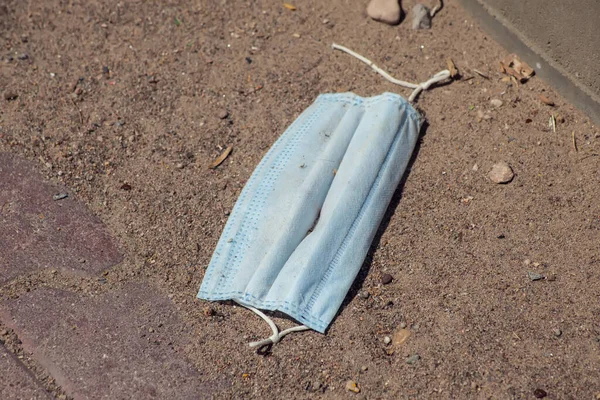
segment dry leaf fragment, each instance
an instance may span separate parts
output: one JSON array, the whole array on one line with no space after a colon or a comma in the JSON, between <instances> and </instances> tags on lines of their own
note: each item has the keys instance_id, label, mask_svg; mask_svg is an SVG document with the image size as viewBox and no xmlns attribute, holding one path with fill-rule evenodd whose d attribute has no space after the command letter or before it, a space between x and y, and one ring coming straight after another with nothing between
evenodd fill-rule
<instances>
[{"instance_id":1,"label":"dry leaf fragment","mask_svg":"<svg viewBox=\"0 0 600 400\"><path fill-rule=\"evenodd\" d=\"M346 390L356 393L359 393L360 391L360 387L356 382L352 380L348 380L346 383Z\"/></svg>"},{"instance_id":2,"label":"dry leaf fragment","mask_svg":"<svg viewBox=\"0 0 600 400\"><path fill-rule=\"evenodd\" d=\"M541 94L539 94L538 97L543 103L549 106L554 106L555 104L554 102L547 97Z\"/></svg>"},{"instance_id":3,"label":"dry leaf fragment","mask_svg":"<svg viewBox=\"0 0 600 400\"><path fill-rule=\"evenodd\" d=\"M453 79L459 76L459 73L454 62L453 61L449 56L446 60L448 68L448 69L450 72L450 77Z\"/></svg>"},{"instance_id":4,"label":"dry leaf fragment","mask_svg":"<svg viewBox=\"0 0 600 400\"><path fill-rule=\"evenodd\" d=\"M232 150L232 146L230 145L219 155L209 167L211 169L213 169L220 165L224 160L228 157Z\"/></svg>"},{"instance_id":5,"label":"dry leaf fragment","mask_svg":"<svg viewBox=\"0 0 600 400\"><path fill-rule=\"evenodd\" d=\"M519 82L523 83L533 76L535 71L527 64L521 60L516 54L512 53L500 61L500 71L516 78Z\"/></svg>"},{"instance_id":6,"label":"dry leaf fragment","mask_svg":"<svg viewBox=\"0 0 600 400\"><path fill-rule=\"evenodd\" d=\"M296 10L296 7L294 5L287 3L283 3L283 6L289 10L294 11Z\"/></svg>"},{"instance_id":7,"label":"dry leaf fragment","mask_svg":"<svg viewBox=\"0 0 600 400\"><path fill-rule=\"evenodd\" d=\"M411 335L411 332L407 329L401 329L393 334L392 343L395 346L399 346L403 344Z\"/></svg>"}]
</instances>

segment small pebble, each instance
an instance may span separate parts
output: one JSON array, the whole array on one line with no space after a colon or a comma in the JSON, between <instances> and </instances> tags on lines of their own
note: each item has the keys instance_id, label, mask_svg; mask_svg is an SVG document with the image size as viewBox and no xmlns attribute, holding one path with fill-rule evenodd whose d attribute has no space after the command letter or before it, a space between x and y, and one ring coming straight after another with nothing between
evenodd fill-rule
<instances>
[{"instance_id":1,"label":"small pebble","mask_svg":"<svg viewBox=\"0 0 600 400\"><path fill-rule=\"evenodd\" d=\"M490 103L493 107L500 107L504 104L503 103L500 99L492 99L491 98Z\"/></svg>"},{"instance_id":2,"label":"small pebble","mask_svg":"<svg viewBox=\"0 0 600 400\"><path fill-rule=\"evenodd\" d=\"M416 30L421 29L431 29L431 19L430 12L429 8L421 4L416 4L412 10L412 28Z\"/></svg>"},{"instance_id":3,"label":"small pebble","mask_svg":"<svg viewBox=\"0 0 600 400\"><path fill-rule=\"evenodd\" d=\"M210 317L216 315L216 311L210 307L209 308L208 306L203 308L203 313L206 317Z\"/></svg>"},{"instance_id":4,"label":"small pebble","mask_svg":"<svg viewBox=\"0 0 600 400\"><path fill-rule=\"evenodd\" d=\"M383 274L381 278L381 283L384 285L386 285L392 282L393 281L393 277L389 274L385 273L387 274Z\"/></svg>"},{"instance_id":5,"label":"small pebble","mask_svg":"<svg viewBox=\"0 0 600 400\"><path fill-rule=\"evenodd\" d=\"M177 163L176 166L177 169L182 169L184 168L184 164L182 163Z\"/></svg>"},{"instance_id":6,"label":"small pebble","mask_svg":"<svg viewBox=\"0 0 600 400\"><path fill-rule=\"evenodd\" d=\"M531 260L529 259L525 259L524 262L525 265L529 265L531 264Z\"/></svg>"},{"instance_id":7,"label":"small pebble","mask_svg":"<svg viewBox=\"0 0 600 400\"><path fill-rule=\"evenodd\" d=\"M533 393L535 397L539 399L544 398L547 396L547 392L545 390L538 388L536 389L535 389Z\"/></svg>"},{"instance_id":8,"label":"small pebble","mask_svg":"<svg viewBox=\"0 0 600 400\"><path fill-rule=\"evenodd\" d=\"M403 329L407 327L407 326L406 322L401 322L399 325L400 328Z\"/></svg>"},{"instance_id":9,"label":"small pebble","mask_svg":"<svg viewBox=\"0 0 600 400\"><path fill-rule=\"evenodd\" d=\"M562 331L558 328L554 328L552 331L555 337L560 337L562 335Z\"/></svg>"},{"instance_id":10,"label":"small pebble","mask_svg":"<svg viewBox=\"0 0 600 400\"><path fill-rule=\"evenodd\" d=\"M541 280L545 278L545 276L537 273L535 272L528 271L527 274L530 280L532 281L536 281Z\"/></svg>"},{"instance_id":11,"label":"small pebble","mask_svg":"<svg viewBox=\"0 0 600 400\"><path fill-rule=\"evenodd\" d=\"M361 370L362 372L366 372L368 370L368 366L361 366Z\"/></svg>"},{"instance_id":12,"label":"small pebble","mask_svg":"<svg viewBox=\"0 0 600 400\"><path fill-rule=\"evenodd\" d=\"M348 380L345 386L347 390L355 393L359 393L360 391L360 387L357 383L352 380Z\"/></svg>"},{"instance_id":13,"label":"small pebble","mask_svg":"<svg viewBox=\"0 0 600 400\"><path fill-rule=\"evenodd\" d=\"M5 100L10 101L15 100L18 98L18 94L17 94L14 92L8 91L4 93L4 96Z\"/></svg>"},{"instance_id":14,"label":"small pebble","mask_svg":"<svg viewBox=\"0 0 600 400\"><path fill-rule=\"evenodd\" d=\"M488 174L489 179L493 182L498 184L502 184L511 182L514 177L514 173L511 167L505 162L499 162L493 166L491 170Z\"/></svg>"},{"instance_id":15,"label":"small pebble","mask_svg":"<svg viewBox=\"0 0 600 400\"><path fill-rule=\"evenodd\" d=\"M480 169L479 168L478 164L474 164L472 168L473 171L476 172Z\"/></svg>"},{"instance_id":16,"label":"small pebble","mask_svg":"<svg viewBox=\"0 0 600 400\"><path fill-rule=\"evenodd\" d=\"M253 60L251 59L253 58L247 57L246 56L245 61L249 64L251 64Z\"/></svg>"},{"instance_id":17,"label":"small pebble","mask_svg":"<svg viewBox=\"0 0 600 400\"><path fill-rule=\"evenodd\" d=\"M389 336L385 336L383 341L386 345L390 344L392 340L391 339Z\"/></svg>"},{"instance_id":18,"label":"small pebble","mask_svg":"<svg viewBox=\"0 0 600 400\"><path fill-rule=\"evenodd\" d=\"M229 115L228 111L224 109L223 109L219 111L217 115L219 119L226 119Z\"/></svg>"},{"instance_id":19,"label":"small pebble","mask_svg":"<svg viewBox=\"0 0 600 400\"><path fill-rule=\"evenodd\" d=\"M27 60L29 57L27 53L23 53L19 55L16 57L20 60Z\"/></svg>"},{"instance_id":20,"label":"small pebble","mask_svg":"<svg viewBox=\"0 0 600 400\"><path fill-rule=\"evenodd\" d=\"M416 362L420 360L420 356L417 354L411 356L406 359L406 363L411 365L416 363Z\"/></svg>"},{"instance_id":21,"label":"small pebble","mask_svg":"<svg viewBox=\"0 0 600 400\"><path fill-rule=\"evenodd\" d=\"M64 199L68 197L68 193L58 193L53 196L53 200L55 201Z\"/></svg>"},{"instance_id":22,"label":"small pebble","mask_svg":"<svg viewBox=\"0 0 600 400\"><path fill-rule=\"evenodd\" d=\"M367 290L359 292L359 297L360 297L364 299L368 299L370 295L370 294Z\"/></svg>"},{"instance_id":23,"label":"small pebble","mask_svg":"<svg viewBox=\"0 0 600 400\"><path fill-rule=\"evenodd\" d=\"M399 23L401 18L401 11L398 0L371 0L367 8L367 12L368 16L377 21L392 25L395 25Z\"/></svg>"}]
</instances>

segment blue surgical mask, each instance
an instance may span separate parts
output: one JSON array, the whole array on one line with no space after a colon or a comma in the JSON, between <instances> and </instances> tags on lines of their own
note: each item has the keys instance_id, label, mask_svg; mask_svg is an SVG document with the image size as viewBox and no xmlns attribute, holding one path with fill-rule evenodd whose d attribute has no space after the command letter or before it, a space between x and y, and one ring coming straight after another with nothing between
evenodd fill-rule
<instances>
[{"instance_id":1,"label":"blue surgical mask","mask_svg":"<svg viewBox=\"0 0 600 400\"><path fill-rule=\"evenodd\" d=\"M305 325L292 330L312 329L324 333L334 318L358 273L394 192L407 166L419 134L420 116L410 104L399 95L388 93L369 98L363 98L350 93L320 95L313 104L298 117L266 154L246 184L228 220L204 277L198 297L207 300L233 300L255 311L271 324L274 333L269 339L252 344L256 346L276 342L289 331L279 333L274 325L260 310L281 311Z\"/></svg>"}]
</instances>

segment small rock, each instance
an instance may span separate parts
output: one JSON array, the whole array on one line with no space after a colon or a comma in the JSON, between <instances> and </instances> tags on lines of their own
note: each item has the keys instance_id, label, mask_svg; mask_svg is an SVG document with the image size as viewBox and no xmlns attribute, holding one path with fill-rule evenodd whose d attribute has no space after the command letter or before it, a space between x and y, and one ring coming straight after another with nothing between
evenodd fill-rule
<instances>
[{"instance_id":1,"label":"small rock","mask_svg":"<svg viewBox=\"0 0 600 400\"><path fill-rule=\"evenodd\" d=\"M391 339L389 336L385 336L383 341L386 345L390 344L392 340Z\"/></svg>"},{"instance_id":2,"label":"small rock","mask_svg":"<svg viewBox=\"0 0 600 400\"><path fill-rule=\"evenodd\" d=\"M215 315L216 315L216 311L212 308L207 306L208 307L204 307L203 312L203 314L207 317L211 317Z\"/></svg>"},{"instance_id":3,"label":"small rock","mask_svg":"<svg viewBox=\"0 0 600 400\"><path fill-rule=\"evenodd\" d=\"M420 356L417 354L411 356L406 359L406 363L412 365L416 363L416 362L420 360Z\"/></svg>"},{"instance_id":4,"label":"small rock","mask_svg":"<svg viewBox=\"0 0 600 400\"><path fill-rule=\"evenodd\" d=\"M430 12L429 8L421 4L416 4L412 10L412 28L416 30L419 29L431 29L431 19Z\"/></svg>"},{"instance_id":5,"label":"small rock","mask_svg":"<svg viewBox=\"0 0 600 400\"><path fill-rule=\"evenodd\" d=\"M367 8L367 12L368 16L377 21L383 22L387 24L394 25L399 24L401 17L401 11L398 0L371 0Z\"/></svg>"},{"instance_id":6,"label":"small rock","mask_svg":"<svg viewBox=\"0 0 600 400\"><path fill-rule=\"evenodd\" d=\"M399 325L400 328L403 329L407 327L407 326L406 322L401 322Z\"/></svg>"},{"instance_id":7,"label":"small rock","mask_svg":"<svg viewBox=\"0 0 600 400\"><path fill-rule=\"evenodd\" d=\"M500 99L492 99L491 98L490 103L493 107L500 107L504 104L503 103Z\"/></svg>"},{"instance_id":8,"label":"small rock","mask_svg":"<svg viewBox=\"0 0 600 400\"><path fill-rule=\"evenodd\" d=\"M525 259L524 262L525 265L529 265L531 264L531 260L529 259Z\"/></svg>"},{"instance_id":9,"label":"small rock","mask_svg":"<svg viewBox=\"0 0 600 400\"><path fill-rule=\"evenodd\" d=\"M552 331L555 337L560 337L562 335L562 331L558 328L554 328Z\"/></svg>"},{"instance_id":10,"label":"small rock","mask_svg":"<svg viewBox=\"0 0 600 400\"><path fill-rule=\"evenodd\" d=\"M217 115L219 119L226 119L229 115L228 111L224 109L223 109L219 111Z\"/></svg>"},{"instance_id":11,"label":"small rock","mask_svg":"<svg viewBox=\"0 0 600 400\"><path fill-rule=\"evenodd\" d=\"M19 55L16 57L20 60L27 60L29 57L27 53L23 53Z\"/></svg>"},{"instance_id":12,"label":"small rock","mask_svg":"<svg viewBox=\"0 0 600 400\"><path fill-rule=\"evenodd\" d=\"M389 274L385 273L387 274L383 274L381 278L381 283L384 285L386 285L392 282L393 281L393 277Z\"/></svg>"},{"instance_id":13,"label":"small rock","mask_svg":"<svg viewBox=\"0 0 600 400\"><path fill-rule=\"evenodd\" d=\"M499 162L493 166L491 171L489 172L488 176L491 181L498 184L508 183L511 182L514 176L514 173L511 167L505 162Z\"/></svg>"},{"instance_id":14,"label":"small rock","mask_svg":"<svg viewBox=\"0 0 600 400\"><path fill-rule=\"evenodd\" d=\"M345 386L347 390L355 393L359 393L360 391L360 387L357 383L352 380L348 380Z\"/></svg>"},{"instance_id":15,"label":"small rock","mask_svg":"<svg viewBox=\"0 0 600 400\"><path fill-rule=\"evenodd\" d=\"M476 172L480 169L479 168L478 164L474 164L472 168L473 171Z\"/></svg>"},{"instance_id":16,"label":"small rock","mask_svg":"<svg viewBox=\"0 0 600 400\"><path fill-rule=\"evenodd\" d=\"M533 281L541 280L545 278L545 276L537 273L536 272L528 271L527 274L530 280Z\"/></svg>"},{"instance_id":17,"label":"small rock","mask_svg":"<svg viewBox=\"0 0 600 400\"><path fill-rule=\"evenodd\" d=\"M533 393L535 397L539 399L544 398L547 396L547 392L545 390L538 388L536 389L535 389Z\"/></svg>"},{"instance_id":18,"label":"small rock","mask_svg":"<svg viewBox=\"0 0 600 400\"><path fill-rule=\"evenodd\" d=\"M245 61L249 64L251 64L253 60L251 59L253 58L247 57L246 56Z\"/></svg>"},{"instance_id":19,"label":"small rock","mask_svg":"<svg viewBox=\"0 0 600 400\"><path fill-rule=\"evenodd\" d=\"M322 388L321 387L322 385L320 381L316 380L315 381L311 383L311 387L313 391L317 391Z\"/></svg>"},{"instance_id":20,"label":"small rock","mask_svg":"<svg viewBox=\"0 0 600 400\"><path fill-rule=\"evenodd\" d=\"M367 290L359 292L359 297L360 297L364 299L368 299L370 295L370 294Z\"/></svg>"},{"instance_id":21,"label":"small rock","mask_svg":"<svg viewBox=\"0 0 600 400\"><path fill-rule=\"evenodd\" d=\"M488 120L492 119L492 116L486 112L484 112L481 110L477 110L477 121L480 122L483 120Z\"/></svg>"},{"instance_id":22,"label":"small rock","mask_svg":"<svg viewBox=\"0 0 600 400\"><path fill-rule=\"evenodd\" d=\"M132 186L130 184L126 183L124 183L120 188L121 190L130 191L132 190Z\"/></svg>"},{"instance_id":23,"label":"small rock","mask_svg":"<svg viewBox=\"0 0 600 400\"><path fill-rule=\"evenodd\" d=\"M177 169L182 169L184 168L184 164L182 163L177 163L176 166Z\"/></svg>"},{"instance_id":24,"label":"small rock","mask_svg":"<svg viewBox=\"0 0 600 400\"><path fill-rule=\"evenodd\" d=\"M362 372L366 372L368 370L368 366L361 366L361 370Z\"/></svg>"},{"instance_id":25,"label":"small rock","mask_svg":"<svg viewBox=\"0 0 600 400\"><path fill-rule=\"evenodd\" d=\"M18 98L18 94L17 94L14 92L8 91L4 93L4 96L5 100L10 101L15 100Z\"/></svg>"},{"instance_id":26,"label":"small rock","mask_svg":"<svg viewBox=\"0 0 600 400\"><path fill-rule=\"evenodd\" d=\"M394 346L399 346L406 342L407 339L411 336L411 332L407 329L402 328L398 331L394 333L392 342Z\"/></svg>"},{"instance_id":27,"label":"small rock","mask_svg":"<svg viewBox=\"0 0 600 400\"><path fill-rule=\"evenodd\" d=\"M58 193L53 196L53 200L56 201L64 199L68 197L68 193Z\"/></svg>"}]
</instances>

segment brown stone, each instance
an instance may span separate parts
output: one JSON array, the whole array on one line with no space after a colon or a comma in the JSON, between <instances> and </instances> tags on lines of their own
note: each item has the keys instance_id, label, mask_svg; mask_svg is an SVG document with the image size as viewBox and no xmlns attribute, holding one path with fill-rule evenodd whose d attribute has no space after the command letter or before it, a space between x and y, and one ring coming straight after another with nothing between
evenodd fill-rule
<instances>
[{"instance_id":1,"label":"brown stone","mask_svg":"<svg viewBox=\"0 0 600 400\"><path fill-rule=\"evenodd\" d=\"M7 301L0 306L0 316L5 324L13 328L21 340L25 351L32 353L34 359L48 371L68 395L76 399L192 399L213 397L217 391L230 386L226 378L205 382L195 367L185 356L185 349L189 342L190 333L178 317L174 306L169 299L155 289L143 284L129 284L118 290L91 297L56 289L42 288L23 294L19 298Z\"/></svg>"},{"instance_id":2,"label":"brown stone","mask_svg":"<svg viewBox=\"0 0 600 400\"><path fill-rule=\"evenodd\" d=\"M32 400L51 399L51 397L46 391L38 380L34 376L13 354L9 352L0 344L0 369L1 373L0 386L0 399L30 399Z\"/></svg>"},{"instance_id":3,"label":"brown stone","mask_svg":"<svg viewBox=\"0 0 600 400\"><path fill-rule=\"evenodd\" d=\"M93 215L67 188L53 185L43 180L33 163L7 153L0 153L0 218L2 225L0 232L0 284L17 276L43 269L61 269L89 276L99 273L121 261L122 256L100 220Z\"/></svg>"},{"instance_id":4,"label":"brown stone","mask_svg":"<svg viewBox=\"0 0 600 400\"><path fill-rule=\"evenodd\" d=\"M391 25L395 25L399 23L401 18L401 10L399 5L398 0L371 0L367 8L367 12L368 16L377 21L383 22Z\"/></svg>"}]
</instances>

